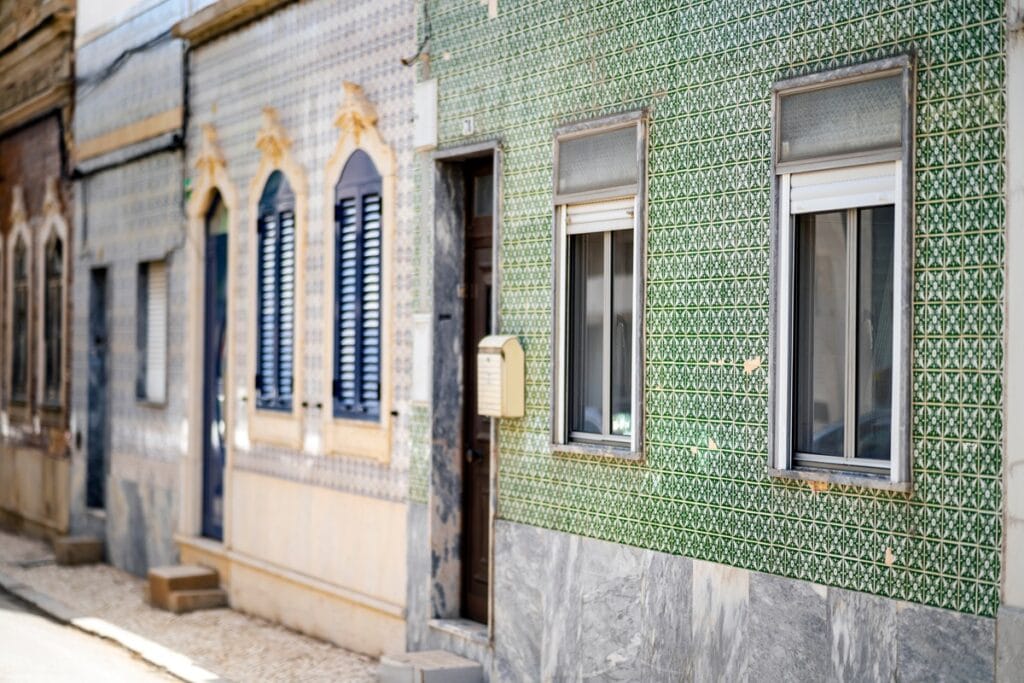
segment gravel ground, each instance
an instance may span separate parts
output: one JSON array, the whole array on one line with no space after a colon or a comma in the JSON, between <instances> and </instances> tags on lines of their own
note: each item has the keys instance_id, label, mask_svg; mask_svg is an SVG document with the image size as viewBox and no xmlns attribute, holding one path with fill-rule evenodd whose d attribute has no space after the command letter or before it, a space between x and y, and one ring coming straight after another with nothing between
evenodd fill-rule
<instances>
[{"instance_id":1,"label":"gravel ground","mask_svg":"<svg viewBox=\"0 0 1024 683\"><path fill-rule=\"evenodd\" d=\"M188 656L199 665L233 681L339 681L361 683L375 681L375 660L297 633L261 619L229 609L214 609L179 615L152 608L143 599L144 580L107 565L88 565L77 567L60 567L52 563L53 554L47 544L0 532L0 570L23 583L66 604L85 615L97 617Z\"/></svg>"}]
</instances>

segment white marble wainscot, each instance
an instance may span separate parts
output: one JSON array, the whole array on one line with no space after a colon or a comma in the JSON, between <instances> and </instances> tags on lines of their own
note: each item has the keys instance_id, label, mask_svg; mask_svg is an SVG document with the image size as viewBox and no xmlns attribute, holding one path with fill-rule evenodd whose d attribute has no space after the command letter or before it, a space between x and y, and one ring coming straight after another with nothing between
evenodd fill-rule
<instances>
[{"instance_id":1,"label":"white marble wainscot","mask_svg":"<svg viewBox=\"0 0 1024 683\"><path fill-rule=\"evenodd\" d=\"M996 624L996 679L997 683L1009 683L1013 681L1020 681L1024 673L1024 609L1012 607L1003 605L998 612Z\"/></svg>"},{"instance_id":2,"label":"white marble wainscot","mask_svg":"<svg viewBox=\"0 0 1024 683\"><path fill-rule=\"evenodd\" d=\"M483 663L488 681L790 681L991 680L995 673L995 620L631 547L499 520L495 527L494 649L474 657L464 646L461 651ZM1006 632L1015 638L1024 630L1021 623L1007 620ZM1005 648L1007 660L1019 661L1022 648Z\"/></svg>"}]
</instances>

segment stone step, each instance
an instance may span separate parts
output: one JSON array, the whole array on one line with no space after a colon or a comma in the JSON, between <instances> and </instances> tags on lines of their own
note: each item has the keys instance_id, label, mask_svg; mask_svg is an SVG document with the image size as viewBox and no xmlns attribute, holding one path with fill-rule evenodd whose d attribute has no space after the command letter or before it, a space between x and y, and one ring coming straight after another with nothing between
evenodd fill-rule
<instances>
[{"instance_id":1,"label":"stone step","mask_svg":"<svg viewBox=\"0 0 1024 683\"><path fill-rule=\"evenodd\" d=\"M216 570L196 565L176 565L151 568L148 573L147 597L152 606L170 610L170 595L175 592L219 589L219 577Z\"/></svg>"},{"instance_id":2,"label":"stone step","mask_svg":"<svg viewBox=\"0 0 1024 683\"><path fill-rule=\"evenodd\" d=\"M105 552L103 539L91 536L66 536L53 539L53 548L55 556L55 560L58 565L78 565L98 563L103 561Z\"/></svg>"},{"instance_id":3,"label":"stone step","mask_svg":"<svg viewBox=\"0 0 1024 683\"><path fill-rule=\"evenodd\" d=\"M211 589L185 590L171 592L169 597L168 610L176 614L180 614L199 610L226 607L228 603L226 592L221 589Z\"/></svg>"},{"instance_id":4,"label":"stone step","mask_svg":"<svg viewBox=\"0 0 1024 683\"><path fill-rule=\"evenodd\" d=\"M443 650L430 650L382 656L378 669L378 683L483 683L483 670L479 663Z\"/></svg>"}]
</instances>

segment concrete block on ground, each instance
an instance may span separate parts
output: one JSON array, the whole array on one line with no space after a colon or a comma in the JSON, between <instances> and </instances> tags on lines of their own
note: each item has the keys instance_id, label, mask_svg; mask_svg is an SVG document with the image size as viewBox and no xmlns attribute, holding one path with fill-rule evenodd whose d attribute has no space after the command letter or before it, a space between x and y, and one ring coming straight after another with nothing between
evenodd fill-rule
<instances>
[{"instance_id":1,"label":"concrete block on ground","mask_svg":"<svg viewBox=\"0 0 1024 683\"><path fill-rule=\"evenodd\" d=\"M78 565L98 563L104 561L104 543L102 539L90 536L66 536L53 539L53 546L56 563L60 565Z\"/></svg>"},{"instance_id":2,"label":"concrete block on ground","mask_svg":"<svg viewBox=\"0 0 1024 683\"><path fill-rule=\"evenodd\" d=\"M411 652L382 656L378 670L378 683L483 683L483 670L479 663L443 650L427 650L429 651Z\"/></svg>"},{"instance_id":3,"label":"concrete block on ground","mask_svg":"<svg viewBox=\"0 0 1024 683\"><path fill-rule=\"evenodd\" d=\"M167 609L176 614L180 614L205 609L224 607L228 604L227 596L224 590L216 589L207 589L172 591L169 596Z\"/></svg>"},{"instance_id":4,"label":"concrete block on ground","mask_svg":"<svg viewBox=\"0 0 1024 683\"><path fill-rule=\"evenodd\" d=\"M171 593L185 591L197 591L215 589L219 589L219 577L216 570L196 565L177 565L151 568L148 573L148 600L154 607L171 610Z\"/></svg>"}]
</instances>

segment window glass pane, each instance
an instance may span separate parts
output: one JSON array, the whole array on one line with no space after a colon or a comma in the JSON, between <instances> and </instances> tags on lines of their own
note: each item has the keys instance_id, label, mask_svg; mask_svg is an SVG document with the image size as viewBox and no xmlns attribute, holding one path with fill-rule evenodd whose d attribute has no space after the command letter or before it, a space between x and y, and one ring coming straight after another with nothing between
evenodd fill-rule
<instances>
[{"instance_id":1,"label":"window glass pane","mask_svg":"<svg viewBox=\"0 0 1024 683\"><path fill-rule=\"evenodd\" d=\"M891 427L893 352L892 329L893 325L894 225L894 206L860 209L858 216L858 272L857 425L857 457L889 460L891 447Z\"/></svg>"},{"instance_id":2,"label":"window glass pane","mask_svg":"<svg viewBox=\"0 0 1024 683\"><path fill-rule=\"evenodd\" d=\"M845 397L846 265L846 248L847 230L844 212L800 215L797 219L797 250L795 344L794 364L795 432L795 448L800 452L843 457Z\"/></svg>"},{"instance_id":3,"label":"window glass pane","mask_svg":"<svg viewBox=\"0 0 1024 683\"><path fill-rule=\"evenodd\" d=\"M611 400L611 434L628 436L632 434L631 398L632 394L633 266L633 230L620 230L611 233L612 247L612 279Z\"/></svg>"},{"instance_id":4,"label":"window glass pane","mask_svg":"<svg viewBox=\"0 0 1024 683\"><path fill-rule=\"evenodd\" d=\"M14 269L13 316L12 382L11 393L12 399L22 402L27 400L28 390L28 265L27 249L23 241L19 238L14 251Z\"/></svg>"},{"instance_id":5,"label":"window glass pane","mask_svg":"<svg viewBox=\"0 0 1024 683\"><path fill-rule=\"evenodd\" d=\"M558 173L558 192L562 194L582 192L636 184L638 180L637 165L637 127L632 125L623 128L565 140L559 142Z\"/></svg>"},{"instance_id":6,"label":"window glass pane","mask_svg":"<svg viewBox=\"0 0 1024 683\"><path fill-rule=\"evenodd\" d=\"M473 180L473 217L490 216L493 212L493 174L475 176Z\"/></svg>"},{"instance_id":7,"label":"window glass pane","mask_svg":"<svg viewBox=\"0 0 1024 683\"><path fill-rule=\"evenodd\" d=\"M897 147L901 145L904 102L902 92L902 75L896 75L781 96L780 135L779 161L790 161Z\"/></svg>"},{"instance_id":8,"label":"window glass pane","mask_svg":"<svg viewBox=\"0 0 1024 683\"><path fill-rule=\"evenodd\" d=\"M602 409L604 294L604 233L573 236L570 240L569 305L569 419L570 431L601 434L603 419Z\"/></svg>"},{"instance_id":9,"label":"window glass pane","mask_svg":"<svg viewBox=\"0 0 1024 683\"><path fill-rule=\"evenodd\" d=\"M43 401L50 406L60 402L62 330L62 308L63 291L62 282L63 258L62 240L55 238L47 243L45 269L44 334L44 364Z\"/></svg>"}]
</instances>

